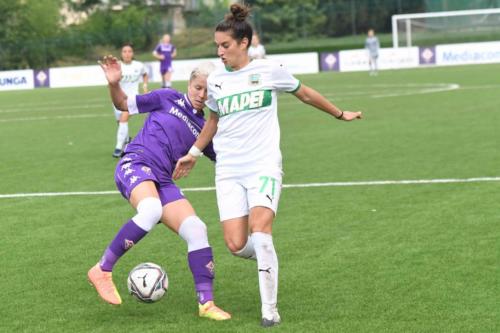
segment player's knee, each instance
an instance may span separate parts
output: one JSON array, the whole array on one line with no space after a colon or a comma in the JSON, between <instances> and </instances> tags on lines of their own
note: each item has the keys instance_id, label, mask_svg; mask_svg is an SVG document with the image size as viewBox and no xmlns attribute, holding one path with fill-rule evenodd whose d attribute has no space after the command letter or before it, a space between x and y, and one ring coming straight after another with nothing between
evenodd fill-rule
<instances>
[{"instance_id":1,"label":"player's knee","mask_svg":"<svg viewBox=\"0 0 500 333\"><path fill-rule=\"evenodd\" d=\"M209 247L207 232L207 228L204 222L197 216L188 216L180 225L178 233L187 243L189 252L195 251L204 248Z\"/></svg>"},{"instance_id":2,"label":"player's knee","mask_svg":"<svg viewBox=\"0 0 500 333\"><path fill-rule=\"evenodd\" d=\"M248 239L241 239L238 237L225 237L225 239L226 247L234 254L240 251L245 247L247 240Z\"/></svg>"},{"instance_id":3,"label":"player's knee","mask_svg":"<svg viewBox=\"0 0 500 333\"><path fill-rule=\"evenodd\" d=\"M153 197L147 197L139 202L137 206L137 215L133 219L134 222L145 231L150 231L157 223L161 219L163 208L160 199Z\"/></svg>"},{"instance_id":4,"label":"player's knee","mask_svg":"<svg viewBox=\"0 0 500 333\"><path fill-rule=\"evenodd\" d=\"M231 252L234 256L246 259L251 259L255 260L256 259L256 255L253 243L250 237L249 236L245 244L240 248L235 251L231 250Z\"/></svg>"}]
</instances>

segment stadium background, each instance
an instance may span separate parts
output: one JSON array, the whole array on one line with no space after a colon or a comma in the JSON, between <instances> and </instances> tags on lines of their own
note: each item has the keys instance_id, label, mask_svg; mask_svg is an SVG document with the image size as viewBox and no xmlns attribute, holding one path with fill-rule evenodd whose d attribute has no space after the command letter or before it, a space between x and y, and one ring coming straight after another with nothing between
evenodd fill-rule
<instances>
[{"instance_id":1,"label":"stadium background","mask_svg":"<svg viewBox=\"0 0 500 333\"><path fill-rule=\"evenodd\" d=\"M0 70L32 68L39 69L51 67L92 64L104 53L116 53L124 42L134 42L137 60L152 61L151 52L162 33L169 32L174 34L174 42L179 48L179 59L209 57L213 55L212 33L213 23L222 19L229 1L137 0L124 1L68 0L11 1L0 2ZM283 0L246 1L254 7L252 19L256 28L261 34L268 53L286 53L312 51L320 52L359 48L369 27L373 27L378 33L383 47L391 45L391 15L398 14L500 7L500 0L322 0L289 1ZM435 36L421 41L421 45L433 45L442 43L470 41L467 36ZM499 39L499 33L497 29L493 36L490 31L483 36L474 35L474 41Z\"/></svg>"}]
</instances>

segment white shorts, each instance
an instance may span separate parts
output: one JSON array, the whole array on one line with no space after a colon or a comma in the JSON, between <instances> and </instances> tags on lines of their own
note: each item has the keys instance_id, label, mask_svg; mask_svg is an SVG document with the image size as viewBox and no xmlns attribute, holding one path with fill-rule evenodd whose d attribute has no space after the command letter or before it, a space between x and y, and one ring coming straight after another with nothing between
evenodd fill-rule
<instances>
[{"instance_id":1,"label":"white shorts","mask_svg":"<svg viewBox=\"0 0 500 333\"><path fill-rule=\"evenodd\" d=\"M273 171L252 172L242 176L228 177L221 179L216 179L216 190L218 207L219 209L220 221L224 221L230 219L249 215L250 209L257 206L262 206L272 209L276 216L282 185L282 171L274 169Z\"/></svg>"}]
</instances>

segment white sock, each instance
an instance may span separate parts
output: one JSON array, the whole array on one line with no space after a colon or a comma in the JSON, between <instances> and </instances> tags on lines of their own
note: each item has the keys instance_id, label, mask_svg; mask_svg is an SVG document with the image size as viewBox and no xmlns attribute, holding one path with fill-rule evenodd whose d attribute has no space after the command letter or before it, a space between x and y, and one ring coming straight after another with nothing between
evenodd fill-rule
<instances>
[{"instance_id":1,"label":"white sock","mask_svg":"<svg viewBox=\"0 0 500 333\"><path fill-rule=\"evenodd\" d=\"M128 122L122 123L123 122L119 122L117 133L117 138L116 149L122 149L124 144L128 137L129 130L128 129Z\"/></svg>"},{"instance_id":2,"label":"white sock","mask_svg":"<svg viewBox=\"0 0 500 333\"><path fill-rule=\"evenodd\" d=\"M256 260L256 254L254 246L252 241L250 237L249 236L247 242L243 248L236 252L232 252L233 255L236 256L246 259Z\"/></svg>"},{"instance_id":3,"label":"white sock","mask_svg":"<svg viewBox=\"0 0 500 333\"><path fill-rule=\"evenodd\" d=\"M179 228L179 235L187 242L188 248L188 252L190 252L209 247L207 232L207 228L204 222L197 216L189 216L182 222Z\"/></svg>"},{"instance_id":4,"label":"white sock","mask_svg":"<svg viewBox=\"0 0 500 333\"><path fill-rule=\"evenodd\" d=\"M255 232L250 236L255 249L257 260L259 284L262 306L262 316L268 319L272 319L276 311L278 287L278 261L275 249L273 244L272 235L260 232Z\"/></svg>"}]
</instances>

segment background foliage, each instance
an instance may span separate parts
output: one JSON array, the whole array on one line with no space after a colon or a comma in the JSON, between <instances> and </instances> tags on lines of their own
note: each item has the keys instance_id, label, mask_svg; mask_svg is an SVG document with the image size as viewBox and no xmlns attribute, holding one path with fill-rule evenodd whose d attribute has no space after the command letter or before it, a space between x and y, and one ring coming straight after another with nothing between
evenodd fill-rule
<instances>
[{"instance_id":1,"label":"background foliage","mask_svg":"<svg viewBox=\"0 0 500 333\"><path fill-rule=\"evenodd\" d=\"M148 6L142 0L129 0L122 10L116 11L112 6L124 1L112 0L105 6L101 0L86 0L76 3L69 0L1 0L0 6L0 70L27 68L44 68L54 66L94 63L96 59L106 53L115 53L124 42L132 42L139 57L141 52L148 55L141 60L153 60L150 54L161 35L166 32L172 32L172 17L164 6L159 6L160 0L153 1L154 5ZM381 35L391 32L391 15L402 13L500 7L500 0L334 0L303 0L299 2L290 0L246 0L253 9L251 20L269 51L275 53L294 52L298 50L317 51L359 47L358 39L362 39L368 28L373 28ZM228 7L228 0L214 0L210 6L199 0L195 7L184 13L187 30L173 37L173 42L179 47L178 58L208 57L214 55L212 36L214 25L224 17ZM86 13L89 19L79 25L63 25L60 9L65 4L75 11ZM336 39L348 36L360 36L342 45ZM294 40L298 45L287 46Z\"/></svg>"}]
</instances>

